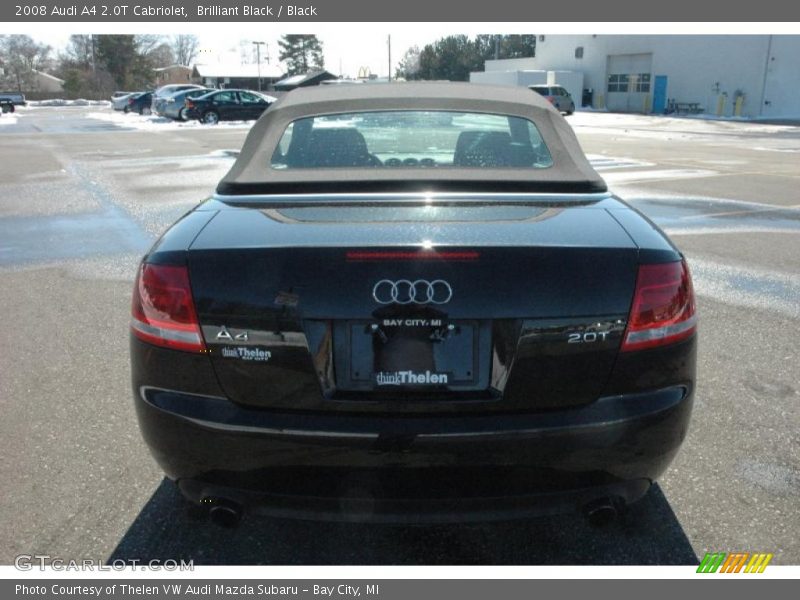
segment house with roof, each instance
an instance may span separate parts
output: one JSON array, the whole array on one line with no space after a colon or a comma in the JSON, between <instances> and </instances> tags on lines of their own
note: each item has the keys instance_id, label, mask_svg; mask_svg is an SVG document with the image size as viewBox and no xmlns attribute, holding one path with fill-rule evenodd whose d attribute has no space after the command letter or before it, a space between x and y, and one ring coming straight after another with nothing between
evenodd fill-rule
<instances>
[{"instance_id":1,"label":"house with roof","mask_svg":"<svg viewBox=\"0 0 800 600\"><path fill-rule=\"evenodd\" d=\"M211 88L234 88L259 89L259 77L262 90L272 90L274 84L284 76L284 71L280 66L261 62L260 66L256 64L196 64L192 71L192 82Z\"/></svg>"},{"instance_id":2,"label":"house with roof","mask_svg":"<svg viewBox=\"0 0 800 600\"><path fill-rule=\"evenodd\" d=\"M19 84L23 93L37 92L52 93L58 93L63 92L64 86L64 80L48 73L35 69L31 69L31 71L23 76L22 80ZM12 72L7 69L4 62L0 58L0 87L4 87L10 89L18 89L18 83Z\"/></svg>"},{"instance_id":3,"label":"house with roof","mask_svg":"<svg viewBox=\"0 0 800 600\"><path fill-rule=\"evenodd\" d=\"M63 92L64 86L64 80L48 73L34 69L33 70L30 84L31 89L26 91L47 92L52 93L59 92Z\"/></svg>"},{"instance_id":4,"label":"house with roof","mask_svg":"<svg viewBox=\"0 0 800 600\"><path fill-rule=\"evenodd\" d=\"M276 82L273 87L277 91L290 91L297 88L319 85L325 81L338 79L337 76L325 70L310 71L304 74L293 75Z\"/></svg>"},{"instance_id":5,"label":"house with roof","mask_svg":"<svg viewBox=\"0 0 800 600\"><path fill-rule=\"evenodd\" d=\"M156 80L156 87L172 84L184 84L192 82L193 68L184 65L174 64L168 66L153 69Z\"/></svg>"}]
</instances>

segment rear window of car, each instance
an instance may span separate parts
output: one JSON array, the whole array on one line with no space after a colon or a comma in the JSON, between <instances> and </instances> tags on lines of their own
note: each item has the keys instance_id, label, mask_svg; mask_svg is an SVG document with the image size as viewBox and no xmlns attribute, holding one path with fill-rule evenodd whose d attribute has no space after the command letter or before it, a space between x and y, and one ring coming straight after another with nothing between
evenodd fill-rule
<instances>
[{"instance_id":1,"label":"rear window of car","mask_svg":"<svg viewBox=\"0 0 800 600\"><path fill-rule=\"evenodd\" d=\"M520 117L495 114L440 111L387 111L338 114L310 117L294 121L286 128L271 160L272 169L367 168L518 168L538 169L552 167L552 157L535 124L531 121Z\"/></svg>"},{"instance_id":2,"label":"rear window of car","mask_svg":"<svg viewBox=\"0 0 800 600\"><path fill-rule=\"evenodd\" d=\"M229 91L217 92L219 93L210 94L205 98L212 100L216 102L236 102L236 93Z\"/></svg>"}]
</instances>

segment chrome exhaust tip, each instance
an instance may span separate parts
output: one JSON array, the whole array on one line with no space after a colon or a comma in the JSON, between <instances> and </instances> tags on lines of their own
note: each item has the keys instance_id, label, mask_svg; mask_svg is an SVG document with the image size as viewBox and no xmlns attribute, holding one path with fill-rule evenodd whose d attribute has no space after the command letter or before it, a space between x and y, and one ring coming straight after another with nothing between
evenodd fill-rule
<instances>
[{"instance_id":1,"label":"chrome exhaust tip","mask_svg":"<svg viewBox=\"0 0 800 600\"><path fill-rule=\"evenodd\" d=\"M243 511L241 505L231 500L220 498L205 498L202 503L207 503L212 505L208 512L212 523L221 527L231 529L237 527L242 517Z\"/></svg>"},{"instance_id":2,"label":"chrome exhaust tip","mask_svg":"<svg viewBox=\"0 0 800 600\"><path fill-rule=\"evenodd\" d=\"M619 515L621 511L621 499L607 498L601 498L584 505L583 512L590 525L597 527L602 527L611 524Z\"/></svg>"}]
</instances>

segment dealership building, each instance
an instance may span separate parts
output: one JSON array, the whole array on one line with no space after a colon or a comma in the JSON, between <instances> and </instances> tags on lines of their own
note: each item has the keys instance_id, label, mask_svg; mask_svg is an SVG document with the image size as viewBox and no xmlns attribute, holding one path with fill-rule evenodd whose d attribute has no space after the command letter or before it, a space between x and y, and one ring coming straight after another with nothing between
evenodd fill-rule
<instances>
[{"instance_id":1,"label":"dealership building","mask_svg":"<svg viewBox=\"0 0 800 600\"><path fill-rule=\"evenodd\" d=\"M536 57L485 61L485 71L471 73L472 82L512 85L559 84L567 88L575 100L576 106L587 105L614 111L648 113L682 112L770 118L800 118L800 35L540 35L537 39Z\"/></svg>"}]
</instances>

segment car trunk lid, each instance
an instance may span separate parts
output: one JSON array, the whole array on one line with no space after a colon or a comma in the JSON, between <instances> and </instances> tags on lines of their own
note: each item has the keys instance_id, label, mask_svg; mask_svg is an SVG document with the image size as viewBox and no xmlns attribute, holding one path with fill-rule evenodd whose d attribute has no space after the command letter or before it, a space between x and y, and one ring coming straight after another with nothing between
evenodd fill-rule
<instances>
[{"instance_id":1,"label":"car trunk lid","mask_svg":"<svg viewBox=\"0 0 800 600\"><path fill-rule=\"evenodd\" d=\"M220 382L231 400L252 406L299 410L365 412L527 411L583 404L597 398L613 366L632 297L638 263L636 246L615 219L598 205L385 205L377 204L353 206L270 206L222 209L193 242L188 262L199 320Z\"/></svg>"}]
</instances>

